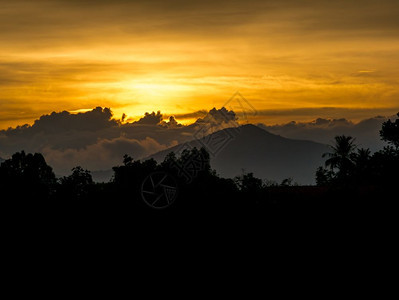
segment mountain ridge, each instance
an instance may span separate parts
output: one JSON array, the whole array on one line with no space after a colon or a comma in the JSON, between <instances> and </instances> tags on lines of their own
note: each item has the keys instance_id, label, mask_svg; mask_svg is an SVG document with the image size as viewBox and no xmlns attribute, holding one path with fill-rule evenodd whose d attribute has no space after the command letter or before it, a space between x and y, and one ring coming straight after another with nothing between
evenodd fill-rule
<instances>
[{"instance_id":1,"label":"mountain ridge","mask_svg":"<svg viewBox=\"0 0 399 300\"><path fill-rule=\"evenodd\" d=\"M292 139L273 134L253 124L246 124L238 127L227 128L187 143L178 145L156 153L150 156L159 162L163 160L166 155L171 152L176 152L186 145L199 148L205 145L207 149L211 154L211 166L223 177L234 177L244 172L253 172L255 176L265 179L277 181L281 181L286 178L292 178L300 184L315 184L314 176L317 167L323 164L322 154L329 150L328 146L314 141ZM209 147L209 141L216 141L224 136L230 140L225 142L225 146L214 151L213 146Z\"/></svg>"}]
</instances>

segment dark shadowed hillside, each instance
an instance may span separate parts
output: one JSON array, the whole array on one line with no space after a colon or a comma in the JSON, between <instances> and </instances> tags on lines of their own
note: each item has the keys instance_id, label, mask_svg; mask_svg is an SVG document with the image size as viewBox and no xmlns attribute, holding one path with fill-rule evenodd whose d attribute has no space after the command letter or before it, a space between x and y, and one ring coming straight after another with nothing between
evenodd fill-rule
<instances>
[{"instance_id":1,"label":"dark shadowed hillside","mask_svg":"<svg viewBox=\"0 0 399 300\"><path fill-rule=\"evenodd\" d=\"M190 143L191 146L200 147L214 141L213 145L218 143L219 145L226 144L216 155L211 158L211 166L223 177L233 177L241 174L243 170L246 172L252 172L258 177L265 179L280 181L286 178L291 177L300 184L315 184L314 176L316 168L323 164L322 154L328 151L328 146L310 141L289 139L276 135L270 133L254 125L249 124L235 128L231 128L219 131L198 140ZM155 154L151 157L158 161L162 161L168 152L173 151L177 153L182 146L177 146ZM214 147L211 149L218 149Z\"/></svg>"}]
</instances>

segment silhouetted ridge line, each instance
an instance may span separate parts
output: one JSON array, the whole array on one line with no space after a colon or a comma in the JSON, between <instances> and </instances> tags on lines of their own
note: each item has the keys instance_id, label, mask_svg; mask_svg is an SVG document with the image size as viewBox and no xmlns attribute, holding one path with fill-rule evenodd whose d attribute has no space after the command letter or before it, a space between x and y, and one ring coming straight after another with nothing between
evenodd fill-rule
<instances>
[{"instance_id":1,"label":"silhouetted ridge line","mask_svg":"<svg viewBox=\"0 0 399 300\"><path fill-rule=\"evenodd\" d=\"M241 174L243 169L247 172L252 172L258 177L264 179L274 180L279 182L289 177L293 177L295 181L301 184L314 184L314 171L322 162L321 155L328 150L328 146L316 142L290 139L273 134L263 129L251 124L247 124L239 127L226 128L195 140L191 140L184 145L179 145L157 153L149 157L161 162L167 154L171 152L178 152L185 147L205 147L211 154L212 167L223 177L232 178Z\"/></svg>"}]
</instances>

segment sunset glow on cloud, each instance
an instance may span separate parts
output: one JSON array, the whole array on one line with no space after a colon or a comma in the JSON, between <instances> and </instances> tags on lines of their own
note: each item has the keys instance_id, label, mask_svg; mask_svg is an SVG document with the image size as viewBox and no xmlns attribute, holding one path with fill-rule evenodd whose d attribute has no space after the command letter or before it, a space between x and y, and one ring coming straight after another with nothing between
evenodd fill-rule
<instances>
[{"instance_id":1,"label":"sunset glow on cloud","mask_svg":"<svg viewBox=\"0 0 399 300\"><path fill-rule=\"evenodd\" d=\"M318 117L334 117L338 115L357 120L378 115L392 115L399 110L399 20L399 2L394 0L372 1L259 1L154 1L6 1L0 0L0 129L32 122L44 114L63 110L81 112L98 106L111 108L118 119L124 112L130 119L137 119L146 111L160 110L166 115L183 115L222 106L237 90L259 111L254 121L268 124L297 120L309 121Z\"/></svg>"}]
</instances>

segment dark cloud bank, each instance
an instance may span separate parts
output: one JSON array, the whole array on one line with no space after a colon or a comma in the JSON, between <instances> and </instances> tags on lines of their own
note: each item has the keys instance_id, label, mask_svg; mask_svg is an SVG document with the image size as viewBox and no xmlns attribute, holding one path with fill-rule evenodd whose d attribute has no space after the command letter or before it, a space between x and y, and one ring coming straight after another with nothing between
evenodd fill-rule
<instances>
[{"instance_id":1,"label":"dark cloud bank","mask_svg":"<svg viewBox=\"0 0 399 300\"><path fill-rule=\"evenodd\" d=\"M111 109L98 107L89 112L74 114L65 111L42 116L31 125L26 125L0 131L0 157L6 158L17 151L40 152L44 154L46 159L59 175L69 174L72 167L79 165L92 171L109 169L113 166L121 164L123 155L128 154L136 159L143 158L160 151L192 139L199 128L209 123L223 125L217 128L230 127L237 124L236 114L223 108L219 110L213 109L204 117L187 126L180 125L173 116L165 121L161 112L146 113L141 119L135 122L125 124L118 120L113 119ZM382 122L387 119L383 117L375 117L355 124L345 119L318 119L309 123L300 123L292 122L287 124L268 126L259 123L258 126L272 133L290 138L310 140L323 143L330 143L335 135L342 134L351 135L357 138L357 142L363 147L368 147L374 150L382 148L383 143L379 141L379 132Z\"/></svg>"},{"instance_id":2,"label":"dark cloud bank","mask_svg":"<svg viewBox=\"0 0 399 300\"><path fill-rule=\"evenodd\" d=\"M272 133L280 135L289 138L295 139L310 140L326 144L332 144L335 136L338 135L348 135L356 138L356 142L359 147L368 148L373 151L381 150L385 144L380 139L379 133L382 123L388 119L386 117L378 116L377 117L366 119L356 123L354 123L346 119L331 119L319 118L311 122L297 122L293 121L286 124L269 126L262 124L258 124L258 126Z\"/></svg>"},{"instance_id":3,"label":"dark cloud bank","mask_svg":"<svg viewBox=\"0 0 399 300\"><path fill-rule=\"evenodd\" d=\"M141 119L135 122L124 124L119 120L112 119L111 109L98 107L91 111L83 113L73 114L66 111L45 115L36 120L32 126L25 125L0 131L0 157L6 158L17 151L24 150L28 152L40 152L44 154L49 164L53 165L58 175L67 174L73 166L80 165L93 171L109 169L113 166L120 164L124 154L128 154L137 159L145 157L157 152L191 139L197 128L207 122L215 122L224 123L228 126L228 120L219 118L220 112L224 110L226 116L235 122L235 114L224 109L220 110L213 109L204 119L199 119L193 124L186 126L180 125L172 115L167 121L163 121L163 115L159 112L146 113Z\"/></svg>"}]
</instances>

